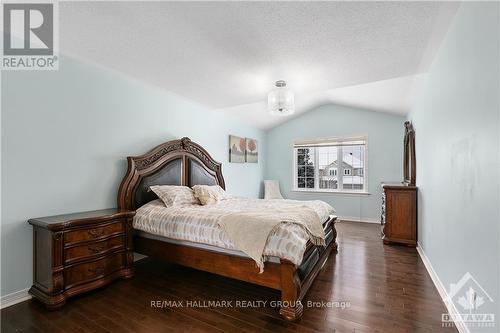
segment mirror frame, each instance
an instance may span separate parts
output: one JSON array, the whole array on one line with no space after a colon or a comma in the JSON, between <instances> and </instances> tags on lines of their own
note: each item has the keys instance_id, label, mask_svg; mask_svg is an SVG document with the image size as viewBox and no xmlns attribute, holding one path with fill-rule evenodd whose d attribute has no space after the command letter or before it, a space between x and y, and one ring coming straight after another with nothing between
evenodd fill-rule
<instances>
[{"instance_id":1,"label":"mirror frame","mask_svg":"<svg viewBox=\"0 0 500 333\"><path fill-rule=\"evenodd\" d=\"M405 125L404 145L404 157L403 166L404 176L403 182L408 185L412 186L416 186L416 164L415 141L415 132L412 124L410 121L406 121L404 125Z\"/></svg>"}]
</instances>

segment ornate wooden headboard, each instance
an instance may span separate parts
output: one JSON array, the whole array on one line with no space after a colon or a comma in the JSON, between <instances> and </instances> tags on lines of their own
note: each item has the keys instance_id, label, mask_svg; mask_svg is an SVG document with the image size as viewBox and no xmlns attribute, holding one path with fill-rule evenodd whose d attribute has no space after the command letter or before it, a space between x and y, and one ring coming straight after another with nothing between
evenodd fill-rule
<instances>
[{"instance_id":1,"label":"ornate wooden headboard","mask_svg":"<svg viewBox=\"0 0 500 333\"><path fill-rule=\"evenodd\" d=\"M155 194L148 188L153 185L182 185L186 186L203 185L219 185L225 189L225 184L220 163L214 160L205 149L185 136L183 139L169 141L158 146L141 156L127 157L128 165L128 170L121 183L118 194L118 207L122 209L135 209L156 198Z\"/></svg>"}]
</instances>

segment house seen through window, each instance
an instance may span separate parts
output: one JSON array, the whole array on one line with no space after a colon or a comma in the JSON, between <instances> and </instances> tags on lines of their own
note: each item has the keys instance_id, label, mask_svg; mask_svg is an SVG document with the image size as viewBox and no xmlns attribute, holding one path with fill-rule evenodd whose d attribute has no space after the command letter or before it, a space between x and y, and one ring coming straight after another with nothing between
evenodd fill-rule
<instances>
[{"instance_id":1,"label":"house seen through window","mask_svg":"<svg viewBox=\"0 0 500 333\"><path fill-rule=\"evenodd\" d=\"M366 186L366 162L366 138L362 138L315 140L296 142L294 146L294 190L317 191L330 191L335 192L350 191L358 191L362 192L367 191Z\"/></svg>"}]
</instances>

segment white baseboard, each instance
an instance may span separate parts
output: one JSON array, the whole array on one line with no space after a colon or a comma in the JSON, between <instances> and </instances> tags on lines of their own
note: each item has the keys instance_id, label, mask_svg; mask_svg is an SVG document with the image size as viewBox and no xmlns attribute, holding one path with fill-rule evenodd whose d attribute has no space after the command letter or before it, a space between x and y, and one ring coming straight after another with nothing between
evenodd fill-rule
<instances>
[{"instance_id":1,"label":"white baseboard","mask_svg":"<svg viewBox=\"0 0 500 333\"><path fill-rule=\"evenodd\" d=\"M27 289L20 290L6 295L1 297L0 304L0 309L2 309L30 299L31 297L28 292L29 288L25 288Z\"/></svg>"},{"instance_id":2,"label":"white baseboard","mask_svg":"<svg viewBox=\"0 0 500 333\"><path fill-rule=\"evenodd\" d=\"M447 291L433 267L431 263L420 244L421 243L417 243L417 251L421 258L435 286L446 307L448 312L454 318L458 320L454 322L455 326L460 333L470 333L469 329L466 325L461 319L458 311L453 302L446 301L449 299Z\"/></svg>"},{"instance_id":3,"label":"white baseboard","mask_svg":"<svg viewBox=\"0 0 500 333\"><path fill-rule=\"evenodd\" d=\"M338 220L354 222L371 223L373 223L380 224L380 220L376 219L364 218L356 217L342 216L338 216Z\"/></svg>"}]
</instances>

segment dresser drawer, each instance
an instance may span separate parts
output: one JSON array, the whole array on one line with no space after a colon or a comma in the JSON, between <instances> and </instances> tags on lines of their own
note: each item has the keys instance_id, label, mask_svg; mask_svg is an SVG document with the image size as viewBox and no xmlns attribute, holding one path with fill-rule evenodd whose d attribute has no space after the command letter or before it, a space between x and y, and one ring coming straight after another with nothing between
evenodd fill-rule
<instances>
[{"instance_id":1,"label":"dresser drawer","mask_svg":"<svg viewBox=\"0 0 500 333\"><path fill-rule=\"evenodd\" d=\"M112 238L105 240L97 242L84 244L71 247L65 249L65 263L69 263L73 262L90 257L107 253L117 250L125 248L125 236L117 236Z\"/></svg>"},{"instance_id":2,"label":"dresser drawer","mask_svg":"<svg viewBox=\"0 0 500 333\"><path fill-rule=\"evenodd\" d=\"M107 257L96 261L74 265L67 268L64 273L64 278L67 289L75 285L99 278L100 278L124 267L126 257L124 252L120 253L114 254Z\"/></svg>"},{"instance_id":3,"label":"dresser drawer","mask_svg":"<svg viewBox=\"0 0 500 333\"><path fill-rule=\"evenodd\" d=\"M98 239L107 236L119 233L123 233L125 230L123 221L117 221L117 222L104 225L97 227L66 232L64 235L65 244L80 242Z\"/></svg>"}]
</instances>

